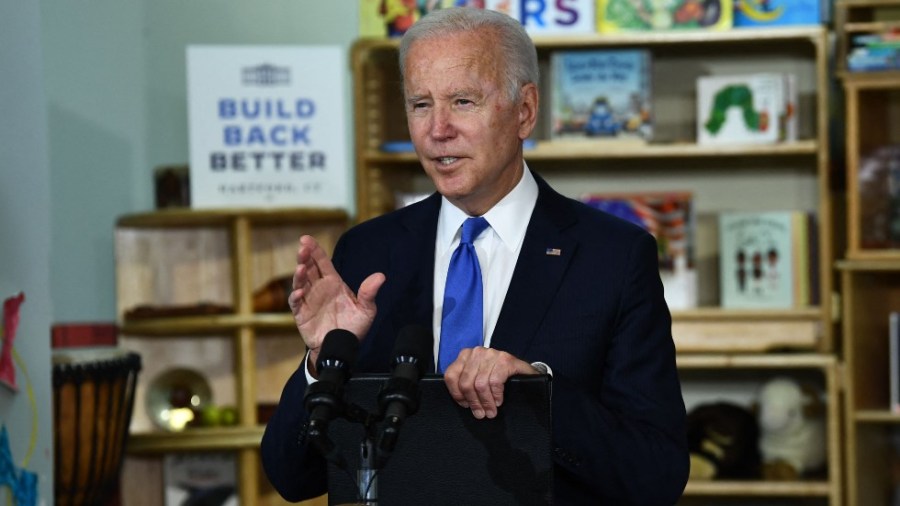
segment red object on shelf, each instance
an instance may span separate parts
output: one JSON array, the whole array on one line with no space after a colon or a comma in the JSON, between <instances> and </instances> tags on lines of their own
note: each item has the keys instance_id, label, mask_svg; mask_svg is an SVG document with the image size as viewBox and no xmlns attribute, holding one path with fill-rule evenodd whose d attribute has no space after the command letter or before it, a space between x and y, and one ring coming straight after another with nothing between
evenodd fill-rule
<instances>
[{"instance_id":1,"label":"red object on shelf","mask_svg":"<svg viewBox=\"0 0 900 506\"><path fill-rule=\"evenodd\" d=\"M61 323L53 325L51 331L51 348L69 348L99 346L116 346L118 342L118 328L115 323L99 322L92 323L86 322L84 323Z\"/></svg>"}]
</instances>

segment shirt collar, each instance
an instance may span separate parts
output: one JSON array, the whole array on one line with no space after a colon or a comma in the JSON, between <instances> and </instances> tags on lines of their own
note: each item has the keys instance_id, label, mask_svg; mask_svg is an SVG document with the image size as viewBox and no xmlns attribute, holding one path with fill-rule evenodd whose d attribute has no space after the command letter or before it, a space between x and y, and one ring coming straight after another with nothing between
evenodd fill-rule
<instances>
[{"instance_id":1,"label":"shirt collar","mask_svg":"<svg viewBox=\"0 0 900 506\"><path fill-rule=\"evenodd\" d=\"M537 183L526 164L525 164L522 178L511 191L483 215L489 223L492 229L507 248L511 251L515 251L523 240L529 219L537 201L538 191ZM451 203L446 198L442 197L442 204L440 209L438 223L436 251L439 255L445 253L450 249L463 222L469 216Z\"/></svg>"}]
</instances>

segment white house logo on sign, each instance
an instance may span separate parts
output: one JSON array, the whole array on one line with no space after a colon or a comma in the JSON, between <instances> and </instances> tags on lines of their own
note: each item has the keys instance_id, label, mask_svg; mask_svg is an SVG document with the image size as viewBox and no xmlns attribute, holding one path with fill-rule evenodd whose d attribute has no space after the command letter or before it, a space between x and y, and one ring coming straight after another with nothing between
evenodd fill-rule
<instances>
[{"instance_id":1,"label":"white house logo on sign","mask_svg":"<svg viewBox=\"0 0 900 506\"><path fill-rule=\"evenodd\" d=\"M187 48L190 151L191 206L199 208L232 207L347 207L347 171L341 64L344 60L340 47L249 46L192 46Z\"/></svg>"}]
</instances>

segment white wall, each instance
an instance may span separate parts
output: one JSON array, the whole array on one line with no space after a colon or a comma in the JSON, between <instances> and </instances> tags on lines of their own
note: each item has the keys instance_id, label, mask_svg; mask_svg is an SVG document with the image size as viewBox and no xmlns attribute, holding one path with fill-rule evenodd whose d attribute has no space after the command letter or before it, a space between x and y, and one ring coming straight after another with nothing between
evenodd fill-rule
<instances>
[{"instance_id":1,"label":"white wall","mask_svg":"<svg viewBox=\"0 0 900 506\"><path fill-rule=\"evenodd\" d=\"M55 247L50 256L55 321L115 320L115 295L113 233L116 218L125 213L153 210L153 169L161 165L188 163L185 57L187 44L326 44L343 46L348 62L344 85L346 101L350 103L349 49L358 32L358 1L320 2L285 0L250 2L243 0L173 0L65 2L46 0L41 1L47 107L49 111L50 159L52 187L52 230ZM352 161L352 108L347 107L347 159ZM353 167L348 167L348 185L352 185Z\"/></svg>"},{"instance_id":2,"label":"white wall","mask_svg":"<svg viewBox=\"0 0 900 506\"><path fill-rule=\"evenodd\" d=\"M49 174L46 134L47 127L41 68L40 14L38 4L31 2L0 2L0 73L4 82L0 88L0 219L0 301L22 291L26 298L20 309L20 321L13 348L19 359L15 361L18 393L0 385L0 423L7 428L14 465L38 474L38 496L52 505L52 426L50 373L49 330L53 312L48 266L51 247ZM0 491L0 497L8 497L7 491Z\"/></svg>"},{"instance_id":3,"label":"white wall","mask_svg":"<svg viewBox=\"0 0 900 506\"><path fill-rule=\"evenodd\" d=\"M113 229L118 215L153 209L152 171L156 165L188 162L185 92L184 47L192 43L265 44L338 44L348 53L357 32L357 2L195 0L59 2L47 0L40 2L0 2L0 149L0 294L0 300L23 290L26 294L15 349L22 360L18 371L19 393L0 388L0 422L8 427L14 463L38 473L40 503L52 503L52 428L49 335L53 322L115 320ZM347 126L348 157L351 161L352 129ZM350 103L349 60L344 94ZM36 408L32 408L29 395L34 394Z\"/></svg>"}]
</instances>

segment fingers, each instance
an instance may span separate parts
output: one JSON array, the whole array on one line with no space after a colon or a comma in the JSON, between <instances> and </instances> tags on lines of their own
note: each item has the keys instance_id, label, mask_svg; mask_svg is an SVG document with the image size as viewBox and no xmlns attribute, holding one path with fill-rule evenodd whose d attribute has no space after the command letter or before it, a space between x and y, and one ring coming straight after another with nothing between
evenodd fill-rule
<instances>
[{"instance_id":1,"label":"fingers","mask_svg":"<svg viewBox=\"0 0 900 506\"><path fill-rule=\"evenodd\" d=\"M308 292L312 285L311 281L308 274L309 270L306 265L301 264L296 267L293 277L292 284L292 290L288 296L288 303L293 314L297 316L303 300L304 295Z\"/></svg>"},{"instance_id":2,"label":"fingers","mask_svg":"<svg viewBox=\"0 0 900 506\"><path fill-rule=\"evenodd\" d=\"M292 312L296 317L303 301L303 297L311 291L313 285L318 281L329 275L338 275L330 259L324 250L312 235L302 235L299 241L300 245L297 254L297 264L292 281L292 291L289 295L288 302Z\"/></svg>"},{"instance_id":3,"label":"fingers","mask_svg":"<svg viewBox=\"0 0 900 506\"><path fill-rule=\"evenodd\" d=\"M312 236L305 235L300 238L297 254L297 266L292 278L292 290L288 297L288 303L291 308L298 329L310 352L316 352L327 331L336 328L346 329L362 339L368 332L376 313L375 297L385 280L384 274L379 273L373 274L364 280L356 294L349 288L338 273L326 252Z\"/></svg>"},{"instance_id":4,"label":"fingers","mask_svg":"<svg viewBox=\"0 0 900 506\"><path fill-rule=\"evenodd\" d=\"M522 366L528 366L528 364L503 351L481 347L477 347L462 350L456 360L445 370L445 381L452 398L463 407L470 409L477 419L497 417L498 408L502 405L505 384L509 377L518 373Z\"/></svg>"},{"instance_id":5,"label":"fingers","mask_svg":"<svg viewBox=\"0 0 900 506\"><path fill-rule=\"evenodd\" d=\"M366 307L374 307L377 293L385 281L386 277L383 273L374 273L366 278L361 284L357 294L357 299L360 304Z\"/></svg>"},{"instance_id":6,"label":"fingers","mask_svg":"<svg viewBox=\"0 0 900 506\"><path fill-rule=\"evenodd\" d=\"M303 265L309 267L313 265L311 251L316 248L320 248L317 242L312 236L305 235L300 238L297 256L297 265L299 266ZM296 282L296 275L295 280Z\"/></svg>"},{"instance_id":7,"label":"fingers","mask_svg":"<svg viewBox=\"0 0 900 506\"><path fill-rule=\"evenodd\" d=\"M313 281L326 276L337 274L329 256L317 241L311 235L305 235L300 237L300 247L298 251L298 265L302 265L306 266L307 270L306 274L309 280Z\"/></svg>"}]
</instances>

